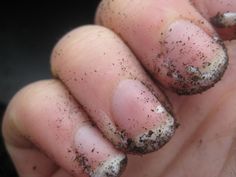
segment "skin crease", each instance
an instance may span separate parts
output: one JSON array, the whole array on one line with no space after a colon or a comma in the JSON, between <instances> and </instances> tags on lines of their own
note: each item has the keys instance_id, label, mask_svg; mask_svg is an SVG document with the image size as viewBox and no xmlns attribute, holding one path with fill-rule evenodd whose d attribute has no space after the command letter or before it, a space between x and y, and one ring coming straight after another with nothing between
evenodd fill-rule
<instances>
[{"instance_id":1,"label":"skin crease","mask_svg":"<svg viewBox=\"0 0 236 177\"><path fill-rule=\"evenodd\" d=\"M236 124L235 120L236 114L235 110L236 100L236 79L235 75L236 71L236 41L226 42L226 44L228 50L229 60L229 65L221 81L212 88L201 94L190 96L179 96L169 91L165 91L165 92L173 106L175 116L180 124L180 126L171 140L165 147L156 152L142 156L128 155L128 164L126 170L121 177L207 177L231 177L236 176L235 161L235 150L236 142L235 136ZM46 159L47 163L45 164L52 175L47 175L47 177L73 177L48 159ZM11 137L10 133L5 129L5 137ZM28 142L22 141L20 142L26 146L31 146ZM14 102L15 106L21 102ZM20 134L17 130L15 134ZM35 102L31 104L38 105ZM9 150L14 151L14 149Z\"/></svg>"},{"instance_id":2,"label":"skin crease","mask_svg":"<svg viewBox=\"0 0 236 177\"><path fill-rule=\"evenodd\" d=\"M169 92L167 94L175 109L176 115L180 124L180 128L177 130L175 135L169 143L164 148L157 152L140 157L134 156L129 156L129 162L124 177L134 176L141 177L170 177L174 176L179 177L186 176L197 177L201 176L208 177L231 177L235 176L235 161L233 160L235 157L235 130L236 126L235 118L236 114L234 110L236 102L235 100L236 96L235 90L236 84L234 84L236 80L234 76L236 71L236 63L235 59L236 55L235 49L236 45L236 41L232 41L227 44L230 58L230 62L229 67L222 79L214 88L207 91L200 95L188 97L178 96Z\"/></svg>"}]
</instances>

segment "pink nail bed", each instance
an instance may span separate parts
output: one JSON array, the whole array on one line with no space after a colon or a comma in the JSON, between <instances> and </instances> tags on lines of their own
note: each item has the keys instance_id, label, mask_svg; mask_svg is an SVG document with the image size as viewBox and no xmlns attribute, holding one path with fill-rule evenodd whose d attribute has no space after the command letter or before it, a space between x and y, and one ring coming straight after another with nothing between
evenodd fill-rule
<instances>
[{"instance_id":1,"label":"pink nail bed","mask_svg":"<svg viewBox=\"0 0 236 177\"><path fill-rule=\"evenodd\" d=\"M135 153L142 154L154 151L159 149L170 140L174 133L176 124L175 120L172 116L161 104L155 96L151 93L147 87L143 85L140 81L128 79L120 82L117 87L113 97L112 108L113 121L117 126L120 131L116 134L120 134L121 140L119 147L130 153Z\"/></svg>"}]
</instances>

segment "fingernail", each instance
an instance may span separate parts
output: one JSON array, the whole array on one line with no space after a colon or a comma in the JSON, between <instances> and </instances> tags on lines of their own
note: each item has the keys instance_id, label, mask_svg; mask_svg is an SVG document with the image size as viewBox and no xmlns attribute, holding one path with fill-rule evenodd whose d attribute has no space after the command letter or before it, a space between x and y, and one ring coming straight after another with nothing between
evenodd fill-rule
<instances>
[{"instance_id":1,"label":"fingernail","mask_svg":"<svg viewBox=\"0 0 236 177\"><path fill-rule=\"evenodd\" d=\"M125 165L126 167L127 162L127 158L123 156L119 156L115 158L114 158L103 163L97 168L92 176L93 177L117 177L121 176L121 175L124 170Z\"/></svg>"},{"instance_id":2,"label":"fingernail","mask_svg":"<svg viewBox=\"0 0 236 177\"><path fill-rule=\"evenodd\" d=\"M117 136L118 134L121 139L119 147L129 153L139 154L143 154L155 151L159 149L169 141L173 135L175 131L175 120L170 113L167 112L167 111L158 100L150 91L150 90L139 81L135 80L131 80L127 79L129 80L124 80L119 83L113 97L112 110L113 120L118 128Z\"/></svg>"},{"instance_id":3,"label":"fingernail","mask_svg":"<svg viewBox=\"0 0 236 177\"><path fill-rule=\"evenodd\" d=\"M231 12L227 12L225 13L217 13L217 15L211 18L210 19L211 23L216 27L221 28L227 28L232 27L236 25L236 13Z\"/></svg>"},{"instance_id":4,"label":"fingernail","mask_svg":"<svg viewBox=\"0 0 236 177\"><path fill-rule=\"evenodd\" d=\"M165 86L170 88L179 94L184 94L184 95L200 93L204 91L213 86L216 82L220 80L222 76L226 69L228 62L228 58L226 50L222 41L218 37L214 36L210 36L202 29L196 25L192 22L185 20L178 20L171 24L165 34L164 37L162 56L160 70L159 74L163 83L167 84Z\"/></svg>"},{"instance_id":5,"label":"fingernail","mask_svg":"<svg viewBox=\"0 0 236 177\"><path fill-rule=\"evenodd\" d=\"M91 177L117 177L121 175L125 168L127 163L127 159L125 155L117 150L102 136L100 134L97 129L91 126L84 126L79 128L75 135L75 158L74 160L78 162L78 164L82 169L83 172L87 174Z\"/></svg>"}]
</instances>

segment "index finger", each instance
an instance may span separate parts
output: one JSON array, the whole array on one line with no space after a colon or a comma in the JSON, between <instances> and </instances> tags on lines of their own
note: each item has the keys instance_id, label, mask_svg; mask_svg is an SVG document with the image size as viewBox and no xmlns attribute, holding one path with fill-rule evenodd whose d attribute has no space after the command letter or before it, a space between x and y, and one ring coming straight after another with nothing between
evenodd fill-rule
<instances>
[{"instance_id":1,"label":"index finger","mask_svg":"<svg viewBox=\"0 0 236 177\"><path fill-rule=\"evenodd\" d=\"M136 55L140 61L158 82L159 82L166 88L168 88L180 94L193 94L202 92L213 86L222 76L228 63L228 57L224 45L218 37L216 32L205 18L201 16L188 0L181 0L177 1L173 0L165 0L131 1L125 0L115 1L103 0L97 12L96 22L114 30L126 42Z\"/></svg>"}]
</instances>

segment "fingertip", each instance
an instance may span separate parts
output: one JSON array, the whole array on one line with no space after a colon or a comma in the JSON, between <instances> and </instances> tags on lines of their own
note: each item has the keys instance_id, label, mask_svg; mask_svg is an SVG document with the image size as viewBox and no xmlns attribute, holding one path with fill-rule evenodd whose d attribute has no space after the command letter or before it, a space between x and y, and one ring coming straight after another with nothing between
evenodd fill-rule
<instances>
[{"instance_id":1,"label":"fingertip","mask_svg":"<svg viewBox=\"0 0 236 177\"><path fill-rule=\"evenodd\" d=\"M180 1L134 1L130 2L122 1L117 1L113 2L104 0L97 13L97 21L103 25L113 29L129 46L141 62L157 81L157 82L166 88L183 95L188 95L200 93L214 86L221 78L227 66L227 54L223 45L219 41L215 39L216 32L210 23L186 0ZM206 66L206 63L211 63L211 66Z\"/></svg>"},{"instance_id":2,"label":"fingertip","mask_svg":"<svg viewBox=\"0 0 236 177\"><path fill-rule=\"evenodd\" d=\"M162 147L171 139L175 132L176 126L176 120L150 91L143 84L136 80L122 80L119 84L113 95L112 110L113 118L119 130L122 128L122 131L116 133L121 136L122 142L118 144L118 148L122 149L126 152L134 154L145 154L159 150Z\"/></svg>"},{"instance_id":3,"label":"fingertip","mask_svg":"<svg viewBox=\"0 0 236 177\"><path fill-rule=\"evenodd\" d=\"M100 136L98 130L95 129L95 127L89 126L84 126L79 128L75 135L76 158L75 159L80 165L85 173L92 177L116 177L120 175L124 170L126 166L127 162L127 160L126 155L114 149L114 147L103 138L105 137Z\"/></svg>"},{"instance_id":4,"label":"fingertip","mask_svg":"<svg viewBox=\"0 0 236 177\"><path fill-rule=\"evenodd\" d=\"M227 40L231 40L236 38L236 1L232 0L226 0L222 1L218 0L192 0L193 4L202 15L214 26L216 30L220 35L222 39Z\"/></svg>"},{"instance_id":5,"label":"fingertip","mask_svg":"<svg viewBox=\"0 0 236 177\"><path fill-rule=\"evenodd\" d=\"M169 104L166 98L160 90L155 85L144 71L140 64L136 60L134 55L118 36L108 29L101 27L94 26L85 29L85 28L72 32L73 42L64 38L56 49L63 51L61 55L54 58L52 64L57 70L61 80L67 87L78 101L82 104L89 115L96 125L113 144L121 150L127 153L142 154L154 151L160 149L164 144L168 142L174 133L175 128L174 123L175 121L173 117L169 119L165 117L171 117L167 110L163 108L164 111L156 113L151 111L158 105L160 106ZM153 132L152 136L147 134L151 129ZM124 89L120 89L120 85L124 85ZM125 109L133 107L131 111ZM113 96L119 92L118 96ZM151 116L146 119L143 117Z\"/></svg>"},{"instance_id":6,"label":"fingertip","mask_svg":"<svg viewBox=\"0 0 236 177\"><path fill-rule=\"evenodd\" d=\"M5 128L6 137L9 141L12 148L8 148L10 153L19 173L23 176L28 173L30 174L48 176L54 171L57 165L66 170L69 174L74 175L86 176L85 174L92 176L99 174L107 174L115 176L120 174L125 167L125 164L121 165L123 160L126 158L124 154L113 147L91 123L81 107L73 98L62 84L56 80L47 80L34 83L21 89L16 95L11 102L5 116L6 121ZM10 120L14 120L15 128Z\"/></svg>"},{"instance_id":7,"label":"fingertip","mask_svg":"<svg viewBox=\"0 0 236 177\"><path fill-rule=\"evenodd\" d=\"M213 33L207 34L205 30L193 22L186 20L177 20L171 24L168 28L167 32L163 35L162 44L162 48L161 55L157 57L164 62L160 64L159 68L162 67L156 74L158 78L162 81L163 85L181 95L188 95L200 93L212 87L220 80L224 73L227 67L228 63L228 58L227 51L223 43L217 35Z\"/></svg>"}]
</instances>

